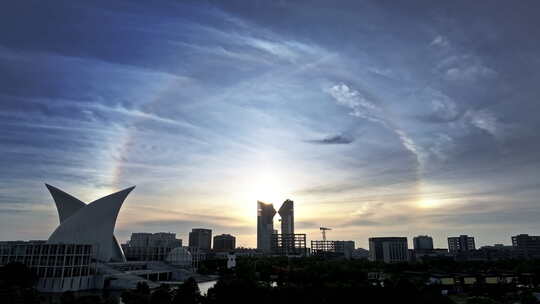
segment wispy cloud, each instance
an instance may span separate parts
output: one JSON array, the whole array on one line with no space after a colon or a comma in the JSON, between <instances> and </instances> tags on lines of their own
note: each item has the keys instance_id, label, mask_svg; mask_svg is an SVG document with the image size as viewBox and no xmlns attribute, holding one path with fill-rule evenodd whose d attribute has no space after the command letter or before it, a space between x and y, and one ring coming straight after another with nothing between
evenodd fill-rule
<instances>
[{"instance_id":1,"label":"wispy cloud","mask_svg":"<svg viewBox=\"0 0 540 304\"><path fill-rule=\"evenodd\" d=\"M270 193L280 198L289 197L297 202L298 226L318 235L317 225L336 225L332 235L364 243L375 230L379 234L410 234L439 230L441 243L453 230L470 228L482 242L514 229L533 229L539 187L526 183L537 178L539 168L538 99L539 44L523 29L540 27L532 9L499 3L491 6L456 4L456 9L445 13L431 3L407 4L408 18L402 18L402 4L394 4L398 9L388 11L386 3L347 1L333 8L322 2L283 4L272 1L252 1L239 7L234 1L194 2L167 1L163 6L127 3L120 8L103 2L18 3L0 11L1 26L0 67L0 205L0 238L46 238L57 224L54 205L41 183L47 181L71 188L90 199L121 184L137 184L138 188L121 212L118 227L127 236L134 231L172 231L182 235L197 225L237 234L239 243L255 246L255 200ZM45 39L34 29L45 23L52 32L60 30L64 34ZM485 12L502 12L508 22L499 22ZM433 208L416 208L432 201ZM78 26L65 26L76 18ZM53 10L55 19L43 13Z\"/></svg>"},{"instance_id":2,"label":"wispy cloud","mask_svg":"<svg viewBox=\"0 0 540 304\"><path fill-rule=\"evenodd\" d=\"M443 59L438 63L436 68L442 73L443 78L449 81L460 82L469 82L495 78L499 74L495 70L487 66L478 56L456 52L454 54Z\"/></svg>"},{"instance_id":3,"label":"wispy cloud","mask_svg":"<svg viewBox=\"0 0 540 304\"><path fill-rule=\"evenodd\" d=\"M464 119L477 128L485 131L493 136L498 137L502 132L500 123L495 114L487 110L483 109L484 110L468 110L464 115Z\"/></svg>"},{"instance_id":4,"label":"wispy cloud","mask_svg":"<svg viewBox=\"0 0 540 304\"><path fill-rule=\"evenodd\" d=\"M121 104L111 105L113 106L96 103L89 103L85 106L90 109L94 109L106 112L114 112L126 116L138 119L146 120L150 120L155 122L173 125L182 127L193 128L197 128L194 125L183 121L177 120L172 119L160 116L154 113L146 112L136 108L127 108Z\"/></svg>"},{"instance_id":5,"label":"wispy cloud","mask_svg":"<svg viewBox=\"0 0 540 304\"><path fill-rule=\"evenodd\" d=\"M370 120L374 122L385 123L381 116L379 108L372 102L362 95L359 91L352 89L346 84L341 83L333 86L326 91L335 99L337 104L344 106L352 110L349 114L354 116L359 117Z\"/></svg>"},{"instance_id":6,"label":"wispy cloud","mask_svg":"<svg viewBox=\"0 0 540 304\"><path fill-rule=\"evenodd\" d=\"M412 138L403 130L395 125L384 113L381 108L371 101L358 91L351 88L347 85L342 83L341 84L337 84L328 89L327 91L334 99L338 105L345 106L351 110L350 115L358 117L377 123L395 133L405 149L406 149L414 154L420 165L423 159L422 148L416 144Z\"/></svg>"},{"instance_id":7,"label":"wispy cloud","mask_svg":"<svg viewBox=\"0 0 540 304\"><path fill-rule=\"evenodd\" d=\"M450 43L447 38L441 35L438 35L431 41L430 46L445 47L449 46Z\"/></svg>"},{"instance_id":8,"label":"wispy cloud","mask_svg":"<svg viewBox=\"0 0 540 304\"><path fill-rule=\"evenodd\" d=\"M459 112L456 103L449 97L437 91L436 94L431 101L431 107L435 116L439 119L445 121L451 121L456 119L460 113Z\"/></svg>"},{"instance_id":9,"label":"wispy cloud","mask_svg":"<svg viewBox=\"0 0 540 304\"><path fill-rule=\"evenodd\" d=\"M460 67L453 67L448 69L445 74L445 77L450 80L458 81L472 81L476 80L480 78L489 78L497 76L497 72L490 68L485 66L479 65L472 65L474 66Z\"/></svg>"}]
</instances>

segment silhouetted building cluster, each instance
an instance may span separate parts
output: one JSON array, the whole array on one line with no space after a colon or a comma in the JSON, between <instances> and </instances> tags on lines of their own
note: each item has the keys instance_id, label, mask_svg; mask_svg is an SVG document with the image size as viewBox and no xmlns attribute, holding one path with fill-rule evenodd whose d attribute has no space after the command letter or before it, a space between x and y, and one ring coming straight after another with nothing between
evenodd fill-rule
<instances>
[{"instance_id":1,"label":"silhouetted building cluster","mask_svg":"<svg viewBox=\"0 0 540 304\"><path fill-rule=\"evenodd\" d=\"M279 255L295 255L304 256L308 254L308 250L306 246L306 234L295 234L294 225L294 201L286 199L278 211L281 219L281 233L274 229L273 222L273 218L276 212L272 204L265 203L260 201L257 202L257 249L266 254Z\"/></svg>"},{"instance_id":2,"label":"silhouetted building cluster","mask_svg":"<svg viewBox=\"0 0 540 304\"><path fill-rule=\"evenodd\" d=\"M425 235L418 236L413 238L413 249L407 249L407 237L391 237L369 238L369 259L373 261L383 261L388 263L412 261L421 261L439 259L448 259L460 261L490 261L512 259L535 259L540 258L540 236L530 236L526 234L521 234L512 237L512 246L508 246L501 244L496 244L492 246L486 246L476 249L475 238L467 235L462 235L455 237L448 237L448 249L444 248L434 248L432 237Z\"/></svg>"}]
</instances>

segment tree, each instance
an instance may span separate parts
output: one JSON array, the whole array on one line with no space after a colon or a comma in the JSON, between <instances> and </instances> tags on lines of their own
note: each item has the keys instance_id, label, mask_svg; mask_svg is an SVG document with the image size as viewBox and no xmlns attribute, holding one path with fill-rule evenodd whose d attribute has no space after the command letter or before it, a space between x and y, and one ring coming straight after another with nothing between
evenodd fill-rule
<instances>
[{"instance_id":1,"label":"tree","mask_svg":"<svg viewBox=\"0 0 540 304\"><path fill-rule=\"evenodd\" d=\"M468 298L466 303L469 304L498 304L500 303L490 298L481 296L473 296L475 297L470 297Z\"/></svg>"},{"instance_id":2,"label":"tree","mask_svg":"<svg viewBox=\"0 0 540 304\"><path fill-rule=\"evenodd\" d=\"M77 303L76 300L76 298L73 292L71 291L67 291L63 293L62 294L60 298L60 303L63 304L73 304Z\"/></svg>"},{"instance_id":3,"label":"tree","mask_svg":"<svg viewBox=\"0 0 540 304\"><path fill-rule=\"evenodd\" d=\"M135 290L122 292L121 297L123 303L128 304L145 304L149 303L150 295L150 289L147 283L145 282L138 282Z\"/></svg>"},{"instance_id":4,"label":"tree","mask_svg":"<svg viewBox=\"0 0 540 304\"><path fill-rule=\"evenodd\" d=\"M538 301L534 295L529 291L524 291L520 296L520 302L523 304L534 304L538 303Z\"/></svg>"},{"instance_id":5,"label":"tree","mask_svg":"<svg viewBox=\"0 0 540 304\"><path fill-rule=\"evenodd\" d=\"M194 278L190 277L190 278L186 280L183 284L179 286L176 290L172 303L177 304L194 304L201 303L202 297L199 290L198 285Z\"/></svg>"},{"instance_id":6,"label":"tree","mask_svg":"<svg viewBox=\"0 0 540 304\"><path fill-rule=\"evenodd\" d=\"M145 282L138 282L136 288L135 292L144 295L149 295L150 293L150 289L147 283Z\"/></svg>"},{"instance_id":7,"label":"tree","mask_svg":"<svg viewBox=\"0 0 540 304\"><path fill-rule=\"evenodd\" d=\"M153 292L150 297L150 304L170 304L171 302L171 295L169 289L167 285L162 285L162 286Z\"/></svg>"},{"instance_id":8,"label":"tree","mask_svg":"<svg viewBox=\"0 0 540 304\"><path fill-rule=\"evenodd\" d=\"M6 265L0 269L0 282L3 282L4 287L12 287L14 286L26 288L31 288L37 280L37 278L33 272L24 264L17 262L11 262Z\"/></svg>"}]
</instances>

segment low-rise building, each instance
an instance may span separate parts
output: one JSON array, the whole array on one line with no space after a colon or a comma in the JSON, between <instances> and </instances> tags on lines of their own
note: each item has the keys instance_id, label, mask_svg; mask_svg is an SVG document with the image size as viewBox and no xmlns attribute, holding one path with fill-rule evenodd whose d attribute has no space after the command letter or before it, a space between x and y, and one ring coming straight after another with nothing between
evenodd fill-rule
<instances>
[{"instance_id":1,"label":"low-rise building","mask_svg":"<svg viewBox=\"0 0 540 304\"><path fill-rule=\"evenodd\" d=\"M352 255L355 248L355 244L354 241L342 241L320 240L311 240L311 251L312 255L318 256L333 257L343 257L347 259L353 258Z\"/></svg>"},{"instance_id":2,"label":"low-rise building","mask_svg":"<svg viewBox=\"0 0 540 304\"><path fill-rule=\"evenodd\" d=\"M213 242L213 250L217 252L224 251L230 251L235 249L236 247L236 238L233 236L229 234L223 234L215 236L214 235Z\"/></svg>"},{"instance_id":3,"label":"low-rise building","mask_svg":"<svg viewBox=\"0 0 540 304\"><path fill-rule=\"evenodd\" d=\"M287 256L291 255L302 256L307 256L306 239L306 234L283 234L273 233L272 236L271 249L271 253L275 255L283 255Z\"/></svg>"},{"instance_id":4,"label":"low-rise building","mask_svg":"<svg viewBox=\"0 0 540 304\"><path fill-rule=\"evenodd\" d=\"M449 249L441 248L433 248L435 249L427 250L414 250L414 260L420 262L426 261L429 260L449 260L454 258L454 255L447 250Z\"/></svg>"},{"instance_id":5,"label":"low-rise building","mask_svg":"<svg viewBox=\"0 0 540 304\"><path fill-rule=\"evenodd\" d=\"M413 247L415 251L425 251L432 250L434 249L433 242L433 238L430 236L425 235L421 235L413 238Z\"/></svg>"},{"instance_id":6,"label":"low-rise building","mask_svg":"<svg viewBox=\"0 0 540 304\"><path fill-rule=\"evenodd\" d=\"M122 244L122 248L125 256L128 261L164 261L167 256L173 249L182 247L182 240L176 238L176 233L170 233L161 232L157 233L133 233L130 240L126 244Z\"/></svg>"},{"instance_id":7,"label":"low-rise building","mask_svg":"<svg viewBox=\"0 0 540 304\"><path fill-rule=\"evenodd\" d=\"M34 241L30 242L16 241L18 242L0 242L0 267L12 262L17 262L25 264L37 276L38 280L35 287L39 292L53 292L76 291L103 288L103 281L101 277L97 275L95 259L97 255L97 248L89 244L50 244L43 241L39 242Z\"/></svg>"},{"instance_id":8,"label":"low-rise building","mask_svg":"<svg viewBox=\"0 0 540 304\"><path fill-rule=\"evenodd\" d=\"M387 263L402 262L408 262L408 243L406 237L375 237L373 238L369 238L369 251L370 255L369 259L372 261L383 261Z\"/></svg>"},{"instance_id":9,"label":"low-rise building","mask_svg":"<svg viewBox=\"0 0 540 304\"><path fill-rule=\"evenodd\" d=\"M369 250L363 249L365 248L356 248L352 253L351 258L354 259L368 259L369 257Z\"/></svg>"}]
</instances>

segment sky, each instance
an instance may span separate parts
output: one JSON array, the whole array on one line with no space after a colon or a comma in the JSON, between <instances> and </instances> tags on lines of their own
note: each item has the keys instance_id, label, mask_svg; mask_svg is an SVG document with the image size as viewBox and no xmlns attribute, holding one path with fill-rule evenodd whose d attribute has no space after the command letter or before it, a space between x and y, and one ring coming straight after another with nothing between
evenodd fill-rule
<instances>
[{"instance_id":1,"label":"sky","mask_svg":"<svg viewBox=\"0 0 540 304\"><path fill-rule=\"evenodd\" d=\"M537 1L317 1L13 1L3 4L0 13L0 240L46 239L58 225L57 211L44 183L54 185L88 203L113 192L136 185L120 211L114 234L123 242L134 232L174 232L186 242L190 228L211 228L214 234L229 233L237 236L237 246L256 246L256 200L272 202L277 210L285 199L295 200L296 233L306 233L309 239L320 239L319 226L332 227L327 239L356 241L357 247L366 247L370 236L399 236L432 235L436 247L447 247L446 237L464 234L475 236L477 245L511 244L511 236L521 233L540 234L540 134L540 21Z\"/></svg>"}]
</instances>

